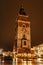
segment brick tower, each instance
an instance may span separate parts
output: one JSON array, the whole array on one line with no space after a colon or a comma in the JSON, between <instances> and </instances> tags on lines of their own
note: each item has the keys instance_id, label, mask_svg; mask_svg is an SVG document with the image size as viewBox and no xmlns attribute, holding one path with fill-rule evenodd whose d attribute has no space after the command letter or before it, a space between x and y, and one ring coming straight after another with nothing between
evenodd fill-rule
<instances>
[{"instance_id":1,"label":"brick tower","mask_svg":"<svg viewBox=\"0 0 43 65\"><path fill-rule=\"evenodd\" d=\"M18 49L19 48L26 48L30 49L31 47L31 38L30 27L30 23L29 18L26 13L23 7L21 7L19 11L19 13L17 17L17 19L15 25L15 40L14 47ZM13 47L13 49L14 49L14 48Z\"/></svg>"}]
</instances>

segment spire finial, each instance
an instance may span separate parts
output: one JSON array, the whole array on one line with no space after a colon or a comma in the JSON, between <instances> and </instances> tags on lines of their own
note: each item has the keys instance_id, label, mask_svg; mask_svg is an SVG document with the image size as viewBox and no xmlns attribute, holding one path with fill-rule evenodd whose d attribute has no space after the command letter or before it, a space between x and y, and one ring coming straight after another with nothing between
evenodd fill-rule
<instances>
[{"instance_id":1,"label":"spire finial","mask_svg":"<svg viewBox=\"0 0 43 65\"><path fill-rule=\"evenodd\" d=\"M20 9L19 14L24 15L26 15L26 13L23 7L23 5L22 3Z\"/></svg>"},{"instance_id":2,"label":"spire finial","mask_svg":"<svg viewBox=\"0 0 43 65\"><path fill-rule=\"evenodd\" d=\"M21 5L21 8L23 8L23 2Z\"/></svg>"}]
</instances>

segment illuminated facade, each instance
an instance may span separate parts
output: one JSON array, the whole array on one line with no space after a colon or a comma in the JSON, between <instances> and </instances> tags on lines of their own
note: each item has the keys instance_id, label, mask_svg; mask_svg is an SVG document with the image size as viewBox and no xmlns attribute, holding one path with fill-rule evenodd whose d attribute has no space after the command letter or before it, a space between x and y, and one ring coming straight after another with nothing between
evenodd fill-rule
<instances>
[{"instance_id":1,"label":"illuminated facade","mask_svg":"<svg viewBox=\"0 0 43 65\"><path fill-rule=\"evenodd\" d=\"M23 7L21 7L16 21L15 32L15 44L13 49L14 51L14 48L18 48L16 49L21 48L26 48L30 49L31 47L31 40L30 27L30 23L29 18L26 14Z\"/></svg>"}]
</instances>

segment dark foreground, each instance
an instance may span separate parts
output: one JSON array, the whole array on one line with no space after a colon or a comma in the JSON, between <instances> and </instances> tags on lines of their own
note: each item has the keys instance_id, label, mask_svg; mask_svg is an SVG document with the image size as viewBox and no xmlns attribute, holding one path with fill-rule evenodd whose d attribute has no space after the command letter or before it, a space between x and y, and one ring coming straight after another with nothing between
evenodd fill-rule
<instances>
[{"instance_id":1,"label":"dark foreground","mask_svg":"<svg viewBox=\"0 0 43 65\"><path fill-rule=\"evenodd\" d=\"M1 61L0 59L0 65L43 65L43 58L31 59L26 60L28 59L21 59L15 58L17 59L13 59L13 61L9 60L5 61L7 60L3 61L5 60Z\"/></svg>"}]
</instances>

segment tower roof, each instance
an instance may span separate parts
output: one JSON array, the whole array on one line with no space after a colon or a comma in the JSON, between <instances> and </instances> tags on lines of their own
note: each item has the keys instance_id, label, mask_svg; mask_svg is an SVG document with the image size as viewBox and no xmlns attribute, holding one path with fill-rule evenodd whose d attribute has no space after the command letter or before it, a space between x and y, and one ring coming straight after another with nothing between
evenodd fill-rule
<instances>
[{"instance_id":1,"label":"tower roof","mask_svg":"<svg viewBox=\"0 0 43 65\"><path fill-rule=\"evenodd\" d=\"M26 15L26 13L22 5L21 6L19 12L19 14L24 15Z\"/></svg>"}]
</instances>

